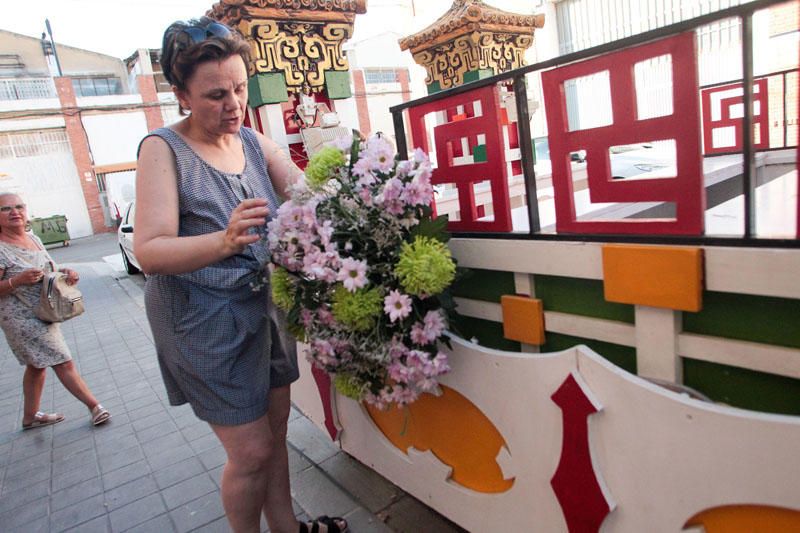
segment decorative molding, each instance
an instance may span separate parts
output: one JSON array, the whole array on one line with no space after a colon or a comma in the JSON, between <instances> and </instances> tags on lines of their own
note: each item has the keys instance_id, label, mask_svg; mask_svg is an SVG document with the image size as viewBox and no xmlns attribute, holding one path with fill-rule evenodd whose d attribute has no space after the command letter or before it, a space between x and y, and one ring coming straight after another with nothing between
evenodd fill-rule
<instances>
[{"instance_id":1,"label":"decorative molding","mask_svg":"<svg viewBox=\"0 0 800 533\"><path fill-rule=\"evenodd\" d=\"M206 15L238 29L252 47L252 59L248 70L251 76L262 73L284 73L288 92L309 94L325 90L325 71L349 71L349 64L342 50L342 44L352 36L355 15L366 12L366 0L220 0Z\"/></svg>"},{"instance_id":2,"label":"decorative molding","mask_svg":"<svg viewBox=\"0 0 800 533\"><path fill-rule=\"evenodd\" d=\"M532 45L534 29L543 27L545 15L523 15L506 12L485 4L480 0L455 0L449 11L427 28L415 34L399 40L401 50L410 50L415 61L426 68L428 73L425 83L429 85L438 82L440 91L463 84L465 73L490 68L495 74L524 66L524 51Z\"/></svg>"}]
</instances>

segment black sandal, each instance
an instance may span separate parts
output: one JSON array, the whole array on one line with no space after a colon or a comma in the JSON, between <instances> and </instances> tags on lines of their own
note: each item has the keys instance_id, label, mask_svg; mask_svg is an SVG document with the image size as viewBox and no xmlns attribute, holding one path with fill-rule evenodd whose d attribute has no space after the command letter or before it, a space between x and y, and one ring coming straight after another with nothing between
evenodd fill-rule
<instances>
[{"instance_id":1,"label":"black sandal","mask_svg":"<svg viewBox=\"0 0 800 533\"><path fill-rule=\"evenodd\" d=\"M340 517L329 517L326 515L322 515L310 522L301 522L300 525L299 533L346 533L349 531L347 521Z\"/></svg>"}]
</instances>

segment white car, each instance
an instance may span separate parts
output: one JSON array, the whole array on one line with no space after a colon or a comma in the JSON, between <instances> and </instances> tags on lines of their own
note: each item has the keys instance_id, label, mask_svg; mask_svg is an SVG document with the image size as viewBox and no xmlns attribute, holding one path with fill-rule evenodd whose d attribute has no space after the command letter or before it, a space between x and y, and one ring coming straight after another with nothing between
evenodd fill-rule
<instances>
[{"instance_id":1,"label":"white car","mask_svg":"<svg viewBox=\"0 0 800 533\"><path fill-rule=\"evenodd\" d=\"M126 209L120 225L118 229L118 240L122 257L123 263L128 274L136 274L141 271L141 267L135 257L133 252L134 230L135 201L130 203Z\"/></svg>"},{"instance_id":2,"label":"white car","mask_svg":"<svg viewBox=\"0 0 800 533\"><path fill-rule=\"evenodd\" d=\"M676 157L674 151L656 148L649 144L642 144L617 147L610 154L612 179L622 179L635 177L650 178L674 176L676 171Z\"/></svg>"}]
</instances>

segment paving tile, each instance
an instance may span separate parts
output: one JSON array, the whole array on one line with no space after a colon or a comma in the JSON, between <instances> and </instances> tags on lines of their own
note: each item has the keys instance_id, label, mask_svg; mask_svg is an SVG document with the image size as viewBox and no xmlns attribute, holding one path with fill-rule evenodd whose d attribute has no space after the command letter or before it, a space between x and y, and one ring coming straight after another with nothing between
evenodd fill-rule
<instances>
[{"instance_id":1,"label":"paving tile","mask_svg":"<svg viewBox=\"0 0 800 533\"><path fill-rule=\"evenodd\" d=\"M303 417L290 422L288 428L288 441L296 448L309 458L312 462L319 463L331 457L341 450L331 441L329 436L321 431L308 419Z\"/></svg>"},{"instance_id":2,"label":"paving tile","mask_svg":"<svg viewBox=\"0 0 800 533\"><path fill-rule=\"evenodd\" d=\"M207 473L203 473L181 482L165 489L161 492L168 509L172 510L193 500L210 493L217 493L219 489Z\"/></svg>"},{"instance_id":3,"label":"paving tile","mask_svg":"<svg viewBox=\"0 0 800 533\"><path fill-rule=\"evenodd\" d=\"M358 503L374 513L387 507L399 499L404 493L401 489L386 480L381 476L344 453L339 453L318 465L352 495Z\"/></svg>"},{"instance_id":4,"label":"paving tile","mask_svg":"<svg viewBox=\"0 0 800 533\"><path fill-rule=\"evenodd\" d=\"M169 514L164 513L160 515L134 527L126 530L126 533L165 533L175 531L175 529Z\"/></svg>"},{"instance_id":5,"label":"paving tile","mask_svg":"<svg viewBox=\"0 0 800 533\"><path fill-rule=\"evenodd\" d=\"M54 493L50 497L50 503L51 511L55 511L72 505L76 503L102 493L103 489L102 478L95 477Z\"/></svg>"},{"instance_id":6,"label":"paving tile","mask_svg":"<svg viewBox=\"0 0 800 533\"><path fill-rule=\"evenodd\" d=\"M153 477L148 475L119 486L104 493L105 503L109 511L113 511L147 496L158 492L158 487Z\"/></svg>"},{"instance_id":7,"label":"paving tile","mask_svg":"<svg viewBox=\"0 0 800 533\"><path fill-rule=\"evenodd\" d=\"M224 512L221 500L217 493L210 493L190 502L171 511L170 515L176 526L176 531L182 533L190 531L215 521L224 516Z\"/></svg>"},{"instance_id":8,"label":"paving tile","mask_svg":"<svg viewBox=\"0 0 800 533\"><path fill-rule=\"evenodd\" d=\"M159 453L147 454L147 460L154 470L158 470L177 463L196 455L188 444L187 444L168 450Z\"/></svg>"},{"instance_id":9,"label":"paving tile","mask_svg":"<svg viewBox=\"0 0 800 533\"><path fill-rule=\"evenodd\" d=\"M144 454L140 446L136 444L125 449L120 449L115 453L108 455L100 456L98 460L100 466L100 470L104 473L112 471L136 462L145 458Z\"/></svg>"},{"instance_id":10,"label":"paving tile","mask_svg":"<svg viewBox=\"0 0 800 533\"><path fill-rule=\"evenodd\" d=\"M57 461L62 459L66 459L85 450L94 449L94 440L91 435L87 435L70 443L59 445L54 442L53 456L53 460Z\"/></svg>"},{"instance_id":11,"label":"paving tile","mask_svg":"<svg viewBox=\"0 0 800 533\"><path fill-rule=\"evenodd\" d=\"M50 527L49 516L44 516L28 522L23 525L16 527L8 526L3 533L50 533Z\"/></svg>"},{"instance_id":12,"label":"paving tile","mask_svg":"<svg viewBox=\"0 0 800 533\"><path fill-rule=\"evenodd\" d=\"M411 496L407 495L379 514L391 530L400 533L417 533L423 531L434 531L438 533L466 533L463 529L454 524L432 510Z\"/></svg>"},{"instance_id":13,"label":"paving tile","mask_svg":"<svg viewBox=\"0 0 800 533\"><path fill-rule=\"evenodd\" d=\"M51 530L56 531L62 531L79 525L106 514L106 509L104 505L104 500L102 495L97 495L90 498L86 499L62 509L51 513Z\"/></svg>"},{"instance_id":14,"label":"paving tile","mask_svg":"<svg viewBox=\"0 0 800 533\"><path fill-rule=\"evenodd\" d=\"M151 470L149 465L145 459L137 462L107 473L102 474L102 482L106 490L109 490L146 475L150 474Z\"/></svg>"},{"instance_id":15,"label":"paving tile","mask_svg":"<svg viewBox=\"0 0 800 533\"><path fill-rule=\"evenodd\" d=\"M231 529L230 530L230 525L226 517L224 516L210 523L193 530L193 533L229 533ZM269 531L266 529L262 528L261 532L262 531Z\"/></svg>"},{"instance_id":16,"label":"paving tile","mask_svg":"<svg viewBox=\"0 0 800 533\"><path fill-rule=\"evenodd\" d=\"M192 440L190 442L192 449L199 453L203 452L212 448L221 446L221 443L219 439L214 433L211 433Z\"/></svg>"},{"instance_id":17,"label":"paving tile","mask_svg":"<svg viewBox=\"0 0 800 533\"><path fill-rule=\"evenodd\" d=\"M73 528L66 530L66 533L107 533L111 531L109 521L107 516L103 515L81 524Z\"/></svg>"},{"instance_id":18,"label":"paving tile","mask_svg":"<svg viewBox=\"0 0 800 533\"><path fill-rule=\"evenodd\" d=\"M359 508L343 517L348 521L348 527L349 531L360 533L392 533L393 530L384 523L376 516L362 508ZM424 528L417 531L429 531L432 533L434 531Z\"/></svg>"},{"instance_id":19,"label":"paving tile","mask_svg":"<svg viewBox=\"0 0 800 533\"><path fill-rule=\"evenodd\" d=\"M317 468L309 468L293 476L291 480L292 497L298 500L309 515L314 516L325 514L332 516L343 516L355 510L359 506L346 492L332 482L323 471Z\"/></svg>"},{"instance_id":20,"label":"paving tile","mask_svg":"<svg viewBox=\"0 0 800 533\"><path fill-rule=\"evenodd\" d=\"M210 470L225 464L227 460L227 455L223 447L221 445L218 447L209 449L197 455L207 470Z\"/></svg>"},{"instance_id":21,"label":"paving tile","mask_svg":"<svg viewBox=\"0 0 800 533\"><path fill-rule=\"evenodd\" d=\"M32 470L37 470L44 469L49 472L50 468L50 454L41 453L41 454L31 456L15 461L6 468L6 475L10 477L15 477L23 475Z\"/></svg>"},{"instance_id":22,"label":"paving tile","mask_svg":"<svg viewBox=\"0 0 800 533\"><path fill-rule=\"evenodd\" d=\"M71 470L62 474L52 476L52 487L53 493L72 486L81 482L97 477L100 473L95 463L80 468Z\"/></svg>"},{"instance_id":23,"label":"paving tile","mask_svg":"<svg viewBox=\"0 0 800 533\"><path fill-rule=\"evenodd\" d=\"M165 450L177 447L187 444L186 440L179 431L175 431L175 432L160 436L154 439L149 440L141 444L142 449L146 455L155 455L164 451Z\"/></svg>"},{"instance_id":24,"label":"paving tile","mask_svg":"<svg viewBox=\"0 0 800 533\"><path fill-rule=\"evenodd\" d=\"M171 486L193 477L201 473L205 472L205 468L199 460L194 457L190 458L180 462L155 471L154 476L156 482L161 489L164 489Z\"/></svg>"},{"instance_id":25,"label":"paving tile","mask_svg":"<svg viewBox=\"0 0 800 533\"><path fill-rule=\"evenodd\" d=\"M4 493L0 499L0 514L1 514L21 506L48 496L50 489L50 480L46 479L18 490L11 490Z\"/></svg>"},{"instance_id":26,"label":"paving tile","mask_svg":"<svg viewBox=\"0 0 800 533\"><path fill-rule=\"evenodd\" d=\"M90 448L73 454L66 458L52 460L52 472L53 476L57 476L75 469L82 468L96 468L97 464L97 456L95 450Z\"/></svg>"},{"instance_id":27,"label":"paving tile","mask_svg":"<svg viewBox=\"0 0 800 533\"><path fill-rule=\"evenodd\" d=\"M156 493L136 501L118 509L111 511L109 515L113 531L123 531L143 523L166 512L166 510L160 494Z\"/></svg>"},{"instance_id":28,"label":"paving tile","mask_svg":"<svg viewBox=\"0 0 800 533\"><path fill-rule=\"evenodd\" d=\"M313 466L311 462L306 459L303 455L290 445L288 448L288 454L289 468L290 474L294 474L301 471Z\"/></svg>"},{"instance_id":29,"label":"paving tile","mask_svg":"<svg viewBox=\"0 0 800 533\"><path fill-rule=\"evenodd\" d=\"M221 488L222 478L223 473L224 469L224 465L223 465L208 471L208 473L218 488Z\"/></svg>"},{"instance_id":30,"label":"paving tile","mask_svg":"<svg viewBox=\"0 0 800 533\"><path fill-rule=\"evenodd\" d=\"M152 426L136 431L137 438L139 442L144 443L170 434L178 432L178 428L172 420L165 420L165 421Z\"/></svg>"}]
</instances>

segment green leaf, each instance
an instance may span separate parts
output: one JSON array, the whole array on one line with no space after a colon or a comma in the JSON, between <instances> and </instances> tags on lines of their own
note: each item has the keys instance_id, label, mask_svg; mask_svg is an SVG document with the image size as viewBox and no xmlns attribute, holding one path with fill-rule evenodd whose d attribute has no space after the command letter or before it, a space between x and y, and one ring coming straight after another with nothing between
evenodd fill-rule
<instances>
[{"instance_id":1,"label":"green leaf","mask_svg":"<svg viewBox=\"0 0 800 533\"><path fill-rule=\"evenodd\" d=\"M421 236L432 238L438 240L443 243L447 243L451 237L447 231L448 215L443 215L433 219L429 218L421 220L419 224L413 227L410 232L412 237Z\"/></svg>"}]
</instances>

